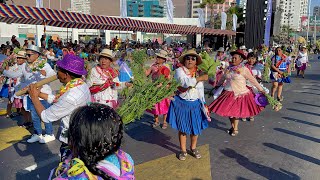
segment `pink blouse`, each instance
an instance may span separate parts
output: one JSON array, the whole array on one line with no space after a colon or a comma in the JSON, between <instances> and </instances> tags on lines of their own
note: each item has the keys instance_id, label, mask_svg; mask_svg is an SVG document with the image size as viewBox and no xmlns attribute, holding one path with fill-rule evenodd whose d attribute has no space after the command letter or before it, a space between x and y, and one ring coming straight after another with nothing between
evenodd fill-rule
<instances>
[{"instance_id":1,"label":"pink blouse","mask_svg":"<svg viewBox=\"0 0 320 180\"><path fill-rule=\"evenodd\" d=\"M225 73L223 77L224 78L221 78L218 84L218 86L221 85L226 79L226 84L224 88L225 90L234 92L235 96L243 95L250 92L246 85L247 84L246 81L247 80L260 91L263 91L263 89L258 82L252 75L250 71L247 67L242 66L235 69L232 69L228 68Z\"/></svg>"}]
</instances>

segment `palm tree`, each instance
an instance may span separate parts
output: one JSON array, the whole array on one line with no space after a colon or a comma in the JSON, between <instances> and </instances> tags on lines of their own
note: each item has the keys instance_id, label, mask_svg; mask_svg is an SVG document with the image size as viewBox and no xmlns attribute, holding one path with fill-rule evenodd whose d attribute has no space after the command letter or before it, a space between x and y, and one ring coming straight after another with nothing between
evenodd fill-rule
<instances>
[{"instance_id":1,"label":"palm tree","mask_svg":"<svg viewBox=\"0 0 320 180\"><path fill-rule=\"evenodd\" d=\"M243 23L244 21L243 13L243 9L242 8L238 6L233 6L235 7L230 7L227 13L227 29L231 30L233 25L233 14L237 15L238 19L238 23Z\"/></svg>"},{"instance_id":2,"label":"palm tree","mask_svg":"<svg viewBox=\"0 0 320 180\"><path fill-rule=\"evenodd\" d=\"M210 7L209 8L211 12L210 13L210 26L213 27L214 27L214 5L218 4L222 4L225 3L225 0L203 0L201 4L200 3L200 8Z\"/></svg>"}]
</instances>

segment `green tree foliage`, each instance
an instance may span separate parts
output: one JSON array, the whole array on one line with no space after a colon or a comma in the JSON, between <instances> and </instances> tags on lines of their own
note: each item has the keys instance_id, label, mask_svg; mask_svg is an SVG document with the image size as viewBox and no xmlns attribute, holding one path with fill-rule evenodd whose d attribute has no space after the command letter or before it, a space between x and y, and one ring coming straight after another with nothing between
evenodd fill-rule
<instances>
[{"instance_id":1,"label":"green tree foliage","mask_svg":"<svg viewBox=\"0 0 320 180\"><path fill-rule=\"evenodd\" d=\"M203 0L201 4L200 3L200 8L205 8L207 6L210 10L210 27L214 27L214 7L216 4L220 4L225 3L225 0Z\"/></svg>"}]
</instances>

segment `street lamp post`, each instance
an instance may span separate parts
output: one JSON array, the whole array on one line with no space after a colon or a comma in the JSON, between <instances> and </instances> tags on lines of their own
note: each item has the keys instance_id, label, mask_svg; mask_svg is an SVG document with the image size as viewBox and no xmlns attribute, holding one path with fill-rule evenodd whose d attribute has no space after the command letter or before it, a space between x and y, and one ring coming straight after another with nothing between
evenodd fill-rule
<instances>
[{"instance_id":1,"label":"street lamp post","mask_svg":"<svg viewBox=\"0 0 320 180\"><path fill-rule=\"evenodd\" d=\"M311 4L312 0L309 0L308 4L309 2L308 6L309 4L308 10L308 14L307 29L307 43L308 45L309 37L309 33L310 23L309 25L310 20L311 8Z\"/></svg>"},{"instance_id":2,"label":"street lamp post","mask_svg":"<svg viewBox=\"0 0 320 180\"><path fill-rule=\"evenodd\" d=\"M288 18L288 23L287 32L288 42L290 42L290 21L291 17L293 14L294 13L289 13L287 14Z\"/></svg>"}]
</instances>

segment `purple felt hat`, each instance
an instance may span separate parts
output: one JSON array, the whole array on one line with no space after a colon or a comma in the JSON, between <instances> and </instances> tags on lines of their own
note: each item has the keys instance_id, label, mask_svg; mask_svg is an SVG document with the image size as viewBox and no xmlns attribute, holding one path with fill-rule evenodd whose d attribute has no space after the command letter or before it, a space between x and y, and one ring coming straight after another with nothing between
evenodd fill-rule
<instances>
[{"instance_id":1,"label":"purple felt hat","mask_svg":"<svg viewBox=\"0 0 320 180\"><path fill-rule=\"evenodd\" d=\"M66 54L63 59L57 62L57 65L58 67L71 72L78 75L86 75L87 73L87 72L84 66L84 60L81 58L77 56L70 54Z\"/></svg>"},{"instance_id":2,"label":"purple felt hat","mask_svg":"<svg viewBox=\"0 0 320 180\"><path fill-rule=\"evenodd\" d=\"M268 105L269 104L268 101L267 97L263 94L259 93L257 94L255 94L255 101L257 105L264 107Z\"/></svg>"}]
</instances>

